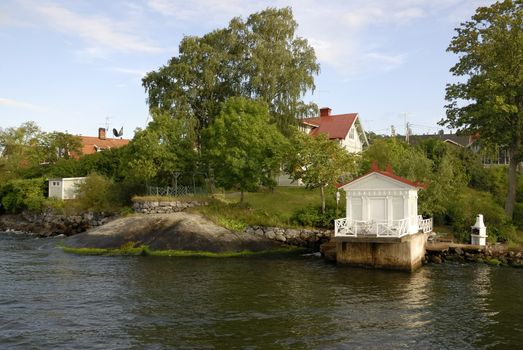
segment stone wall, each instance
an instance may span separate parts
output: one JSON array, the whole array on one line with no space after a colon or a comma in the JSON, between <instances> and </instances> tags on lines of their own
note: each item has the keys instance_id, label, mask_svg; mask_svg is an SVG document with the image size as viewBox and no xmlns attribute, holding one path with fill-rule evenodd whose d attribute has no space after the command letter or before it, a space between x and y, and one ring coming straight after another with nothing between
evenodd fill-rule
<instances>
[{"instance_id":1,"label":"stone wall","mask_svg":"<svg viewBox=\"0 0 523 350\"><path fill-rule=\"evenodd\" d=\"M133 208L136 213L149 214L172 213L176 212L180 212L188 208L205 205L209 204L205 202L193 201L138 201L133 204Z\"/></svg>"},{"instance_id":2,"label":"stone wall","mask_svg":"<svg viewBox=\"0 0 523 350\"><path fill-rule=\"evenodd\" d=\"M291 245L310 248L318 251L320 245L325 242L330 240L334 233L332 230L320 229L294 229L273 227L253 226L246 229L244 233L261 236L274 240Z\"/></svg>"}]
</instances>

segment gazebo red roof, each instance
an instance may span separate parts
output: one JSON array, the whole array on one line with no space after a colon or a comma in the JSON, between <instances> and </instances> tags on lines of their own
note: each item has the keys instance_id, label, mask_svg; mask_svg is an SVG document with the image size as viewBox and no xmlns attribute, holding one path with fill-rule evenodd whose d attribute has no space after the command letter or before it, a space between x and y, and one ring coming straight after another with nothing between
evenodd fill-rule
<instances>
[{"instance_id":1,"label":"gazebo red roof","mask_svg":"<svg viewBox=\"0 0 523 350\"><path fill-rule=\"evenodd\" d=\"M379 169L377 162L373 162L371 166L371 170L367 173L344 184L336 185L337 189L362 178L373 173L377 173L414 187L425 189L428 187L426 184L419 182L414 182L410 180L395 174L390 163L387 167L385 171Z\"/></svg>"}]
</instances>

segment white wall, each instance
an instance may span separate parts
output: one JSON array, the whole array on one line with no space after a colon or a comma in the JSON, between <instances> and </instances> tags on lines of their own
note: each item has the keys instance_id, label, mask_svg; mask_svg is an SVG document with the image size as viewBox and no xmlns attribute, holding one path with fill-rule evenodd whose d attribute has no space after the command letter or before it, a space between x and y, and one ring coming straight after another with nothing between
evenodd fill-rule
<instances>
[{"instance_id":1,"label":"white wall","mask_svg":"<svg viewBox=\"0 0 523 350\"><path fill-rule=\"evenodd\" d=\"M345 139L341 141L341 145L350 153L358 153L362 152L363 148L363 143L357 131L356 123L353 123Z\"/></svg>"},{"instance_id":2,"label":"white wall","mask_svg":"<svg viewBox=\"0 0 523 350\"><path fill-rule=\"evenodd\" d=\"M76 177L78 178L73 178L51 179L49 181L49 198L55 198L64 200L67 199L75 199L77 195L77 186L85 181L85 177Z\"/></svg>"},{"instance_id":3,"label":"white wall","mask_svg":"<svg viewBox=\"0 0 523 350\"><path fill-rule=\"evenodd\" d=\"M49 198L53 198L62 199L62 179L50 179L49 182L48 186Z\"/></svg>"}]
</instances>

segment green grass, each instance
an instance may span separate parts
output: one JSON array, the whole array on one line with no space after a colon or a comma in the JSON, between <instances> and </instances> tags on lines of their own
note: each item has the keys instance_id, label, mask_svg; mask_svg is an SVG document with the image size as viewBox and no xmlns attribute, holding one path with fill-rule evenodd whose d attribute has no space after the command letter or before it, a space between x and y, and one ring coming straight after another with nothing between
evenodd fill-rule
<instances>
[{"instance_id":1,"label":"green grass","mask_svg":"<svg viewBox=\"0 0 523 350\"><path fill-rule=\"evenodd\" d=\"M248 257L259 256L283 255L303 253L308 251L306 248L292 247L292 246L260 251L249 251L247 250L235 252L226 252L218 253L206 251L171 250L151 250L147 245L134 246L133 242L129 242L121 247L113 249L99 248L78 248L63 246L60 247L64 252L73 254L82 255L113 256L145 256L168 257L195 257L218 258Z\"/></svg>"},{"instance_id":2,"label":"green grass","mask_svg":"<svg viewBox=\"0 0 523 350\"><path fill-rule=\"evenodd\" d=\"M240 193L229 193L214 195L208 206L192 208L189 211L200 213L206 216L217 224L225 227L234 231L240 231L246 226L274 226L287 228L296 226L290 221L291 217L297 210L305 208L309 206L321 206L320 189L311 190L300 187L276 187L273 192L268 191L250 192L245 193L244 204L239 203L240 197ZM327 202L334 206L334 195L331 194L327 196ZM340 214L345 210L340 206Z\"/></svg>"}]
</instances>

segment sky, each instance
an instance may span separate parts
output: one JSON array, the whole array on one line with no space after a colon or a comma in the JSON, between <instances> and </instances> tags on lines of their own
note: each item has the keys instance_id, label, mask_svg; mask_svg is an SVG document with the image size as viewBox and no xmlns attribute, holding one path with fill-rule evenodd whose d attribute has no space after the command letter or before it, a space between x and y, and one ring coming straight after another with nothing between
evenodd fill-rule
<instances>
[{"instance_id":1,"label":"sky","mask_svg":"<svg viewBox=\"0 0 523 350\"><path fill-rule=\"evenodd\" d=\"M0 8L0 128L16 127L26 121L34 121L45 131L58 131L95 136L99 127L124 128L124 138L132 138L134 129L146 127L149 117L145 91L140 81L147 72L156 70L177 54L178 46L184 35L200 36L215 29L226 27L233 17L244 17L268 7L291 7L298 25L297 35L307 39L314 48L322 70L315 78L316 90L304 97L306 101L313 101L320 107L330 107L333 114L358 112L365 129L381 134L390 134L392 125L398 133L404 133L406 119L414 133L434 133L443 128L436 123L445 116L445 84L456 80L448 71L457 61L457 55L445 52L460 23L469 19L478 7L493 4L492 0L275 0L142 0L138 1L104 0L1 0Z\"/></svg>"}]
</instances>

